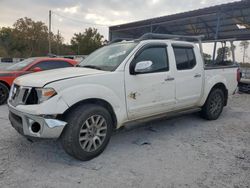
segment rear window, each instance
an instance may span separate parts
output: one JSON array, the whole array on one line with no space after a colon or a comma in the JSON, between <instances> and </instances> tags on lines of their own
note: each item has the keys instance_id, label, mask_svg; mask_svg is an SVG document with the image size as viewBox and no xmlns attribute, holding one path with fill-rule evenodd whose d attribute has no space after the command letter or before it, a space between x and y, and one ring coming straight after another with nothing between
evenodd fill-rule
<instances>
[{"instance_id":1,"label":"rear window","mask_svg":"<svg viewBox=\"0 0 250 188\"><path fill-rule=\"evenodd\" d=\"M17 63L14 63L16 64L10 66L5 69L7 70L16 71L24 69L24 68L33 63L36 59L37 58L30 58L26 59Z\"/></svg>"},{"instance_id":2,"label":"rear window","mask_svg":"<svg viewBox=\"0 0 250 188\"><path fill-rule=\"evenodd\" d=\"M193 48L189 47L173 47L175 57L176 61L176 64L177 70L185 70L192 69L196 64L196 59L194 53Z\"/></svg>"},{"instance_id":3,"label":"rear window","mask_svg":"<svg viewBox=\"0 0 250 188\"><path fill-rule=\"evenodd\" d=\"M55 69L59 68L72 67L73 65L65 61L62 61L53 60L49 61L42 61L31 67L31 69L37 67L41 68L42 70L46 70Z\"/></svg>"}]
</instances>

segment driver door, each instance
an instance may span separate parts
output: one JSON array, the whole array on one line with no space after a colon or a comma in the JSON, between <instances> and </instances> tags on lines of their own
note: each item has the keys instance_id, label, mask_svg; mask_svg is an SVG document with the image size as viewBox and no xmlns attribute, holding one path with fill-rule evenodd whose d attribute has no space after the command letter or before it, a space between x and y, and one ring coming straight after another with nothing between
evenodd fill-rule
<instances>
[{"instance_id":1,"label":"driver door","mask_svg":"<svg viewBox=\"0 0 250 188\"><path fill-rule=\"evenodd\" d=\"M136 119L141 117L154 115L162 113L170 110L175 107L175 81L172 76L172 72L169 67L168 57L167 50L167 45L164 43L157 43L144 46L138 51L131 62L126 64L125 71L125 83L127 106L127 110L129 119ZM144 61L151 61L152 63L151 67L148 68L141 72L141 71L136 73L135 68L137 63L141 62Z\"/></svg>"}]
</instances>

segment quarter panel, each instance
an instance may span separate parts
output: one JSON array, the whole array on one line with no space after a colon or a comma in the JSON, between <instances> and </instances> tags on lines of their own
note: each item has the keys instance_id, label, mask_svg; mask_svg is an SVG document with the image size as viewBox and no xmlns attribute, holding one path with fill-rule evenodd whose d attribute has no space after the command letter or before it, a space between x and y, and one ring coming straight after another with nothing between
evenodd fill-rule
<instances>
[{"instance_id":1,"label":"quarter panel","mask_svg":"<svg viewBox=\"0 0 250 188\"><path fill-rule=\"evenodd\" d=\"M223 69L223 68L221 69L215 69L205 70L205 81L204 94L200 102L199 106L202 106L205 102L212 88L218 83L223 83L227 89L228 91L228 95L232 95L236 89L237 87L237 80L236 76L237 68L227 68Z\"/></svg>"}]
</instances>

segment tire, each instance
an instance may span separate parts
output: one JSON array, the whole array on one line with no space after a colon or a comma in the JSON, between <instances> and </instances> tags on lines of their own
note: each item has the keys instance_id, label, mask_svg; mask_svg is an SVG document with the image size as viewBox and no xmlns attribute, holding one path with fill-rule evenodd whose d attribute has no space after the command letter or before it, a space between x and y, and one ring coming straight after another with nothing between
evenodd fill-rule
<instances>
[{"instance_id":1,"label":"tire","mask_svg":"<svg viewBox=\"0 0 250 188\"><path fill-rule=\"evenodd\" d=\"M217 89L213 89L209 95L202 109L201 113L202 117L208 120L217 120L220 115L222 111L224 106L224 102L225 98L224 93L222 90L223 89L215 88Z\"/></svg>"},{"instance_id":2,"label":"tire","mask_svg":"<svg viewBox=\"0 0 250 188\"><path fill-rule=\"evenodd\" d=\"M0 105L5 104L8 98L9 94L9 89L5 84L1 83L0 84Z\"/></svg>"},{"instance_id":3,"label":"tire","mask_svg":"<svg viewBox=\"0 0 250 188\"><path fill-rule=\"evenodd\" d=\"M98 105L92 104L85 104L87 105L78 106L72 111L66 115L65 120L67 124L61 136L62 145L65 151L70 155L77 159L84 161L90 160L96 157L102 153L106 147L109 142L112 132L113 128L113 124L111 116L109 112L103 107Z\"/></svg>"}]
</instances>

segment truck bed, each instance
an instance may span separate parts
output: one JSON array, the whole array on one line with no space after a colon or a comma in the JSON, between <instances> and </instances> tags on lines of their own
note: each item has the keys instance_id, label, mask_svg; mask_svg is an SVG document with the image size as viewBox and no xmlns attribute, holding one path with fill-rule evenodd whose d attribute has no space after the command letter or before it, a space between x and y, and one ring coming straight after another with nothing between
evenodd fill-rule
<instances>
[{"instance_id":1,"label":"truck bed","mask_svg":"<svg viewBox=\"0 0 250 188\"><path fill-rule=\"evenodd\" d=\"M205 64L204 70L205 68L205 70L214 69L219 69L232 68L236 68L240 67L236 64L225 65L219 64Z\"/></svg>"}]
</instances>

